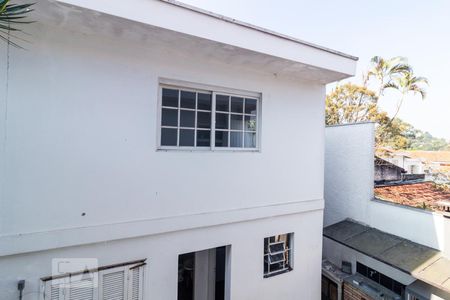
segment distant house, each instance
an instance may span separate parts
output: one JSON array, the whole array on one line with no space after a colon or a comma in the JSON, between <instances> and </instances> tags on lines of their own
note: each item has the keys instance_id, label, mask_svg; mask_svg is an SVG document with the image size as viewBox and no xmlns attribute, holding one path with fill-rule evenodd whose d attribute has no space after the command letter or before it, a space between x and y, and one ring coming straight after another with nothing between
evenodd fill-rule
<instances>
[{"instance_id":1,"label":"distant house","mask_svg":"<svg viewBox=\"0 0 450 300\"><path fill-rule=\"evenodd\" d=\"M389 149L382 149L379 154L381 158L390 162L406 170L408 174L420 174L427 173L425 174L442 173L450 173L450 151L409 151L405 150L397 151Z\"/></svg>"},{"instance_id":2,"label":"distant house","mask_svg":"<svg viewBox=\"0 0 450 300\"><path fill-rule=\"evenodd\" d=\"M402 179L402 175L407 172L406 171L406 170L392 163L377 156L375 156L374 164L375 172L375 176L374 178L375 182L397 181L401 181Z\"/></svg>"},{"instance_id":3,"label":"distant house","mask_svg":"<svg viewBox=\"0 0 450 300\"><path fill-rule=\"evenodd\" d=\"M404 151L403 153L409 157L413 160L421 160L424 164L426 170L430 173L435 173L439 172L446 173L450 172L450 151Z\"/></svg>"},{"instance_id":4,"label":"distant house","mask_svg":"<svg viewBox=\"0 0 450 300\"><path fill-rule=\"evenodd\" d=\"M391 163L404 169L407 174L423 174L425 169L424 166L424 160L419 157L411 157L408 152L387 150L385 153L387 155L383 158Z\"/></svg>"}]
</instances>

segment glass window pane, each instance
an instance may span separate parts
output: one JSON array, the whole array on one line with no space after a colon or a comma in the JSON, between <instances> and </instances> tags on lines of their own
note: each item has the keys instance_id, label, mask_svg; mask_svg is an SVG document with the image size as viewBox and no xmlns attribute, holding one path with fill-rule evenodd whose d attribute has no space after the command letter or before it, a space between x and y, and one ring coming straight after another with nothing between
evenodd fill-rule
<instances>
[{"instance_id":1,"label":"glass window pane","mask_svg":"<svg viewBox=\"0 0 450 300\"><path fill-rule=\"evenodd\" d=\"M242 147L242 132L230 132L230 147Z\"/></svg>"},{"instance_id":2,"label":"glass window pane","mask_svg":"<svg viewBox=\"0 0 450 300\"><path fill-rule=\"evenodd\" d=\"M178 90L169 89L163 88L162 97L162 106L178 107Z\"/></svg>"},{"instance_id":3,"label":"glass window pane","mask_svg":"<svg viewBox=\"0 0 450 300\"><path fill-rule=\"evenodd\" d=\"M228 123L229 119L229 114L220 113L216 113L216 128L219 129L228 129L229 127Z\"/></svg>"},{"instance_id":4,"label":"glass window pane","mask_svg":"<svg viewBox=\"0 0 450 300\"><path fill-rule=\"evenodd\" d=\"M247 148L256 148L256 133L252 133L246 132L244 138L244 147Z\"/></svg>"},{"instance_id":5,"label":"glass window pane","mask_svg":"<svg viewBox=\"0 0 450 300\"><path fill-rule=\"evenodd\" d=\"M208 94L198 93L198 99L197 108L201 110L211 110L211 94Z\"/></svg>"},{"instance_id":6,"label":"glass window pane","mask_svg":"<svg viewBox=\"0 0 450 300\"><path fill-rule=\"evenodd\" d=\"M270 264L270 271L273 272L280 271L284 269L284 263L282 262L278 263L276 263Z\"/></svg>"},{"instance_id":7,"label":"glass window pane","mask_svg":"<svg viewBox=\"0 0 450 300\"><path fill-rule=\"evenodd\" d=\"M379 283L379 272L376 271L376 270L369 268L368 269L368 278L378 283Z\"/></svg>"},{"instance_id":8,"label":"glass window pane","mask_svg":"<svg viewBox=\"0 0 450 300\"><path fill-rule=\"evenodd\" d=\"M257 100L255 99L250 99L246 98L245 101L245 113L248 114L252 114L256 115L257 113L256 108L257 110Z\"/></svg>"},{"instance_id":9,"label":"glass window pane","mask_svg":"<svg viewBox=\"0 0 450 300\"><path fill-rule=\"evenodd\" d=\"M216 131L215 134L215 146L218 147L228 147L228 132L226 131Z\"/></svg>"},{"instance_id":10,"label":"glass window pane","mask_svg":"<svg viewBox=\"0 0 450 300\"><path fill-rule=\"evenodd\" d=\"M270 263L274 263L281 262L285 260L284 253L284 252L280 253L271 255L269 255L269 261Z\"/></svg>"},{"instance_id":11,"label":"glass window pane","mask_svg":"<svg viewBox=\"0 0 450 300\"><path fill-rule=\"evenodd\" d=\"M284 251L285 249L285 244L282 240L281 242L278 242L270 245L269 249L270 253L274 253Z\"/></svg>"},{"instance_id":12,"label":"glass window pane","mask_svg":"<svg viewBox=\"0 0 450 300\"><path fill-rule=\"evenodd\" d=\"M367 266L364 265L358 262L357 261L356 272L357 272L362 275L366 277L367 277Z\"/></svg>"},{"instance_id":13,"label":"glass window pane","mask_svg":"<svg viewBox=\"0 0 450 300\"><path fill-rule=\"evenodd\" d=\"M228 112L229 110L229 96L221 95L216 95L216 111L223 111Z\"/></svg>"},{"instance_id":14,"label":"glass window pane","mask_svg":"<svg viewBox=\"0 0 450 300\"><path fill-rule=\"evenodd\" d=\"M231 115L231 129L239 130L243 130L243 115Z\"/></svg>"},{"instance_id":15,"label":"glass window pane","mask_svg":"<svg viewBox=\"0 0 450 300\"><path fill-rule=\"evenodd\" d=\"M178 110L176 109L167 109L163 108L162 111L162 118L161 122L162 126L178 126Z\"/></svg>"},{"instance_id":16,"label":"glass window pane","mask_svg":"<svg viewBox=\"0 0 450 300\"><path fill-rule=\"evenodd\" d=\"M183 108L190 108L194 109L195 107L195 100L196 94L195 92L181 91L181 99L180 106Z\"/></svg>"},{"instance_id":17,"label":"glass window pane","mask_svg":"<svg viewBox=\"0 0 450 300\"><path fill-rule=\"evenodd\" d=\"M195 111L192 111L180 110L180 127L195 127Z\"/></svg>"},{"instance_id":18,"label":"glass window pane","mask_svg":"<svg viewBox=\"0 0 450 300\"><path fill-rule=\"evenodd\" d=\"M200 128L206 128L210 129L211 127L211 113L209 112L197 112L197 127Z\"/></svg>"},{"instance_id":19,"label":"glass window pane","mask_svg":"<svg viewBox=\"0 0 450 300\"><path fill-rule=\"evenodd\" d=\"M256 131L256 116L245 116L245 130L248 131Z\"/></svg>"},{"instance_id":20,"label":"glass window pane","mask_svg":"<svg viewBox=\"0 0 450 300\"><path fill-rule=\"evenodd\" d=\"M210 130L198 130L197 133L197 146L210 146Z\"/></svg>"},{"instance_id":21,"label":"glass window pane","mask_svg":"<svg viewBox=\"0 0 450 300\"><path fill-rule=\"evenodd\" d=\"M235 97L231 97L231 112L239 113L243 113L243 104L244 100L243 98Z\"/></svg>"},{"instance_id":22,"label":"glass window pane","mask_svg":"<svg viewBox=\"0 0 450 300\"><path fill-rule=\"evenodd\" d=\"M162 128L161 131L161 145L164 146L177 146L177 129Z\"/></svg>"},{"instance_id":23,"label":"glass window pane","mask_svg":"<svg viewBox=\"0 0 450 300\"><path fill-rule=\"evenodd\" d=\"M179 146L194 146L194 134L195 130L187 129L180 129L180 135Z\"/></svg>"},{"instance_id":24,"label":"glass window pane","mask_svg":"<svg viewBox=\"0 0 450 300\"><path fill-rule=\"evenodd\" d=\"M398 282L394 280L393 281L393 289L392 289L396 294L401 295L404 293L405 286Z\"/></svg>"},{"instance_id":25,"label":"glass window pane","mask_svg":"<svg viewBox=\"0 0 450 300\"><path fill-rule=\"evenodd\" d=\"M380 281L379 283L383 286L391 290L393 289L393 280L387 276L384 276L386 275L380 273Z\"/></svg>"}]
</instances>

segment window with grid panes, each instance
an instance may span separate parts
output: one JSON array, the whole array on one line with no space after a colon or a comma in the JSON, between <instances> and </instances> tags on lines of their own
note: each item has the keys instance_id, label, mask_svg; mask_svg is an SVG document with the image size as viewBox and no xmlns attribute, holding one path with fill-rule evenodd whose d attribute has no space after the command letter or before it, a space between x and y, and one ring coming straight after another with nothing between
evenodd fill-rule
<instances>
[{"instance_id":1,"label":"window with grid panes","mask_svg":"<svg viewBox=\"0 0 450 300\"><path fill-rule=\"evenodd\" d=\"M293 233L286 234L282 234L269 237L264 239L264 276L265 278L281 274L292 270L292 254Z\"/></svg>"},{"instance_id":2,"label":"window with grid panes","mask_svg":"<svg viewBox=\"0 0 450 300\"><path fill-rule=\"evenodd\" d=\"M207 149L254 150L258 148L258 112L260 99L256 97L240 96L235 94L217 93L213 91L209 91L163 86L161 92L161 120L160 148L165 149Z\"/></svg>"}]
</instances>

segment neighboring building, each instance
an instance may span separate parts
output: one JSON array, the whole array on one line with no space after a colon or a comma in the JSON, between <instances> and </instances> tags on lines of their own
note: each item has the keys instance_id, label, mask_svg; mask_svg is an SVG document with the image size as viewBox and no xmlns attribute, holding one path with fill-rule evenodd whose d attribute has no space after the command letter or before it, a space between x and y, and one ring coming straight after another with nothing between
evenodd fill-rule
<instances>
[{"instance_id":1,"label":"neighboring building","mask_svg":"<svg viewBox=\"0 0 450 300\"><path fill-rule=\"evenodd\" d=\"M408 151L404 152L413 159L420 159L424 164L424 171L426 174L427 179L439 183L444 183L450 186L450 151Z\"/></svg>"},{"instance_id":2,"label":"neighboring building","mask_svg":"<svg viewBox=\"0 0 450 300\"><path fill-rule=\"evenodd\" d=\"M375 156L374 167L374 171L375 173L374 178L375 182L397 181L401 181L403 178L403 174L406 173L406 170L383 159L377 156Z\"/></svg>"},{"instance_id":3,"label":"neighboring building","mask_svg":"<svg viewBox=\"0 0 450 300\"><path fill-rule=\"evenodd\" d=\"M409 151L405 150L396 150L398 151L383 148L378 151L380 156L384 159L406 170L407 172L406 178L407 177L413 174L425 174L427 180L431 180L442 183L450 183L450 151L423 151L413 150Z\"/></svg>"},{"instance_id":4,"label":"neighboring building","mask_svg":"<svg viewBox=\"0 0 450 300\"><path fill-rule=\"evenodd\" d=\"M49 1L39 0L32 15L36 23L26 27L28 43L25 51L0 44L5 58L0 61L2 71L1 104L0 181L1 185L0 232L0 300L16 300L24 280L23 300L52 299L182 299L320 299L324 174L324 114L325 84L355 75L356 58L173 1L141 0L116 1L82 0Z\"/></svg>"},{"instance_id":5,"label":"neighboring building","mask_svg":"<svg viewBox=\"0 0 450 300\"><path fill-rule=\"evenodd\" d=\"M342 126L333 126L326 128L325 167L325 193L323 267L323 291L328 295L337 296L325 298L334 300L343 299L392 299L425 300L450 299L450 214L444 211L433 211L404 205L399 201L377 199L374 194L374 125L365 123ZM402 190L393 191L386 186L375 187L375 192L378 196L391 194L399 197L422 200L431 197L430 201L441 202L441 193L430 193L428 182L409 184L420 189L403 195L406 184L397 184Z\"/></svg>"},{"instance_id":6,"label":"neighboring building","mask_svg":"<svg viewBox=\"0 0 450 300\"><path fill-rule=\"evenodd\" d=\"M424 160L419 157L414 158L408 155L409 153L402 151L388 151L385 153L387 156L383 158L393 164L402 168L406 170L407 174L424 174L425 167L424 164Z\"/></svg>"},{"instance_id":7,"label":"neighboring building","mask_svg":"<svg viewBox=\"0 0 450 300\"><path fill-rule=\"evenodd\" d=\"M414 151L402 151L406 154L413 159L419 159L425 162L425 163L429 169L436 171L442 170L446 171L450 171L450 151L420 151L416 150Z\"/></svg>"}]
</instances>

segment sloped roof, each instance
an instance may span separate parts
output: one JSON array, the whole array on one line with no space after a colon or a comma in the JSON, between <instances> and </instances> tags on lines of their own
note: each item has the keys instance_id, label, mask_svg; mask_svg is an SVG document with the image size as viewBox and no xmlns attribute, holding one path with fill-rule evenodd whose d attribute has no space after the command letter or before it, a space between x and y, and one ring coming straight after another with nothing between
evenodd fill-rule
<instances>
[{"instance_id":1,"label":"sloped roof","mask_svg":"<svg viewBox=\"0 0 450 300\"><path fill-rule=\"evenodd\" d=\"M445 291L450 292L450 260L445 258L440 251L376 229L350 220L345 220L324 228L323 235L328 238L377 260L393 267L429 284Z\"/></svg>"},{"instance_id":2,"label":"sloped roof","mask_svg":"<svg viewBox=\"0 0 450 300\"><path fill-rule=\"evenodd\" d=\"M439 203L441 202L450 201L450 192L437 187L435 183L431 182L423 182L403 183L404 182L386 185L375 186L374 190L376 198L395 203L414 207L427 208L434 210L439 210Z\"/></svg>"},{"instance_id":3,"label":"sloped roof","mask_svg":"<svg viewBox=\"0 0 450 300\"><path fill-rule=\"evenodd\" d=\"M406 173L407 171L405 169L398 166L392 163L377 156L375 156L375 158L374 162L376 166L385 166L390 168L399 169L402 173Z\"/></svg>"},{"instance_id":4,"label":"sloped roof","mask_svg":"<svg viewBox=\"0 0 450 300\"><path fill-rule=\"evenodd\" d=\"M404 154L409 157L418 159L420 158L428 162L446 162L450 163L450 151L420 151L417 150L413 151L401 151L402 154Z\"/></svg>"}]
</instances>

